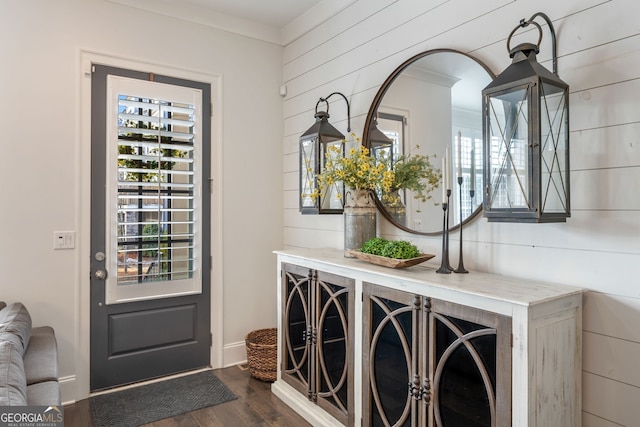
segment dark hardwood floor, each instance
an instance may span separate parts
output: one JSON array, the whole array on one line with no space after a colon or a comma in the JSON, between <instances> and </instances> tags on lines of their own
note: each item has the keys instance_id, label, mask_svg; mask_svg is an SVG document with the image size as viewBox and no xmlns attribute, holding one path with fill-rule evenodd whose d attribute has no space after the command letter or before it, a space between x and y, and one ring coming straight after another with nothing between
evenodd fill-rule
<instances>
[{"instance_id":1,"label":"dark hardwood floor","mask_svg":"<svg viewBox=\"0 0 640 427\"><path fill-rule=\"evenodd\" d=\"M246 367L236 366L213 371L218 377L239 399L198 410L174 417L157 421L146 425L146 427L189 427L222 426L234 427L255 426L299 427L310 426L306 421L287 406L274 395L270 391L271 384L257 380L251 377ZM64 407L65 427L94 427L88 399L86 399Z\"/></svg>"}]
</instances>

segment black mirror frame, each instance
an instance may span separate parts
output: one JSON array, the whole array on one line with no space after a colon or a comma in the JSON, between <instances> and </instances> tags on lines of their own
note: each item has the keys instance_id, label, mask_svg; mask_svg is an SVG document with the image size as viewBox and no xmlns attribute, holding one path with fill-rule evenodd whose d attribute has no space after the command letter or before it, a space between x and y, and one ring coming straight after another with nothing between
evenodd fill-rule
<instances>
[{"instance_id":1,"label":"black mirror frame","mask_svg":"<svg viewBox=\"0 0 640 427\"><path fill-rule=\"evenodd\" d=\"M416 61L427 56L439 53L453 53L462 55L472 60L482 67L488 74L493 82L496 76L484 63L471 55L454 49L440 48L425 51L415 55L405 61L392 72L385 80L376 94L368 111L364 127L363 138L363 144L369 148L369 137L370 129L381 101L389 87L395 80L405 69ZM378 211L393 225L402 230L413 234L429 236L434 236L441 235L443 231L426 232L414 230L396 222L384 207L382 203L376 195L375 200ZM479 215L482 210L482 204L478 204L480 205L466 218L461 222L449 228L450 231L455 231L462 225L466 224ZM482 97L481 91L477 96Z\"/></svg>"}]
</instances>

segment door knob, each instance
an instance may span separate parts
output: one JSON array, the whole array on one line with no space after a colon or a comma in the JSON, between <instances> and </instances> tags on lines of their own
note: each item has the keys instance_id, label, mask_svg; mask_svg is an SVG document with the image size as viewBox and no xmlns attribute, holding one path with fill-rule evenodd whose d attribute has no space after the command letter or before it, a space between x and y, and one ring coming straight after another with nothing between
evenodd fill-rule
<instances>
[{"instance_id":1,"label":"door knob","mask_svg":"<svg viewBox=\"0 0 640 427\"><path fill-rule=\"evenodd\" d=\"M104 270L98 270L94 273L94 277L99 280L105 280L107 277L107 272Z\"/></svg>"}]
</instances>

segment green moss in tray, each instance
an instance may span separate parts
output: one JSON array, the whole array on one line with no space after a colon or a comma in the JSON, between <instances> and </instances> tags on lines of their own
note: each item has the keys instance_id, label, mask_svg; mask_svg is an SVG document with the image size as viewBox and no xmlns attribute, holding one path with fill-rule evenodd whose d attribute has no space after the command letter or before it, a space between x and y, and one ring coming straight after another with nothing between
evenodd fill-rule
<instances>
[{"instance_id":1,"label":"green moss in tray","mask_svg":"<svg viewBox=\"0 0 640 427\"><path fill-rule=\"evenodd\" d=\"M420 256L421 254L416 246L407 241L399 240L388 240L377 237L369 240L364 243L360 252L397 259L408 259Z\"/></svg>"}]
</instances>

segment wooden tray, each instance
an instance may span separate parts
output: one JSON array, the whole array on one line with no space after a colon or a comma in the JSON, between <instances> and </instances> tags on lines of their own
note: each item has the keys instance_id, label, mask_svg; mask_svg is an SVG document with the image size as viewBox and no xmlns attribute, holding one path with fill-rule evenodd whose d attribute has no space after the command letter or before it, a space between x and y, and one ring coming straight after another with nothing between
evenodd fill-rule
<instances>
[{"instance_id":1,"label":"wooden tray","mask_svg":"<svg viewBox=\"0 0 640 427\"><path fill-rule=\"evenodd\" d=\"M407 259L397 259L375 255L364 253L358 250L351 250L347 252L354 257L374 264L397 269L413 266L421 263L435 257L435 254L422 254L418 257Z\"/></svg>"}]
</instances>

